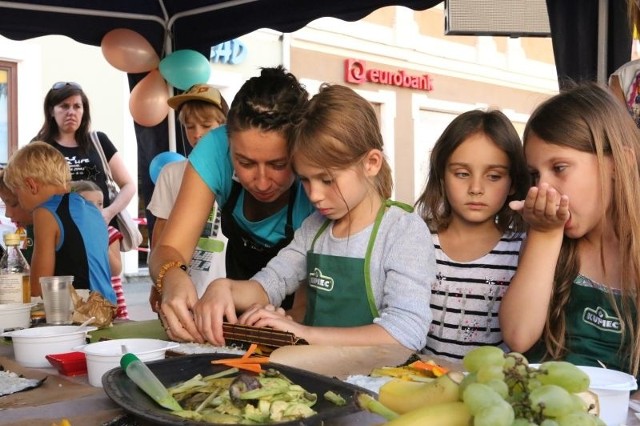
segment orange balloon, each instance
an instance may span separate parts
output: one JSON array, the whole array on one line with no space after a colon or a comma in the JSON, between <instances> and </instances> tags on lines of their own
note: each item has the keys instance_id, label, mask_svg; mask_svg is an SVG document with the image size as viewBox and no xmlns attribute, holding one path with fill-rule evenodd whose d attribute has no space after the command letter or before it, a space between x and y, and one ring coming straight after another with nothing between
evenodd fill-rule
<instances>
[{"instance_id":1,"label":"orange balloon","mask_svg":"<svg viewBox=\"0 0 640 426\"><path fill-rule=\"evenodd\" d=\"M130 112L135 122L143 126L151 127L161 123L168 114L169 108L167 101L169 97L168 88L167 84L158 70L153 70L141 80L140 80L132 90L130 94L129 106Z\"/></svg>"},{"instance_id":2,"label":"orange balloon","mask_svg":"<svg viewBox=\"0 0 640 426\"><path fill-rule=\"evenodd\" d=\"M130 73L142 73L157 68L160 60L156 52L149 42L141 35L134 31L123 28L119 28L108 32L101 40L101 47L103 55L108 62L117 69Z\"/></svg>"}]
</instances>

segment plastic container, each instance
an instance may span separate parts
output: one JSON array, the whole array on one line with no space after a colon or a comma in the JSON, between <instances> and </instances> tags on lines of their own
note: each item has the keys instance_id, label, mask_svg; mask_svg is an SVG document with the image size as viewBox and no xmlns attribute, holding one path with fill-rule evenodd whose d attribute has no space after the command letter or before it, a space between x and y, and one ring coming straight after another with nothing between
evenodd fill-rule
<instances>
[{"instance_id":1,"label":"plastic container","mask_svg":"<svg viewBox=\"0 0 640 426\"><path fill-rule=\"evenodd\" d=\"M626 373L615 370L596 367L577 366L590 376L590 390L597 394L599 401L600 413L599 417L609 426L616 426L626 423L629 403L630 392L637 389L637 383L634 377Z\"/></svg>"},{"instance_id":2,"label":"plastic container","mask_svg":"<svg viewBox=\"0 0 640 426\"><path fill-rule=\"evenodd\" d=\"M85 354L82 352L75 352L45 355L50 364L54 367L62 374L68 376L87 375L87 366Z\"/></svg>"},{"instance_id":3,"label":"plastic container","mask_svg":"<svg viewBox=\"0 0 640 426\"><path fill-rule=\"evenodd\" d=\"M84 327L81 330L79 326L70 326L49 326L37 327L2 333L2 336L12 338L15 359L21 366L36 368L43 368L50 367L50 362L46 359L46 355L62 353L73 351L76 347L85 343L87 333L98 329L92 326Z\"/></svg>"},{"instance_id":4,"label":"plastic container","mask_svg":"<svg viewBox=\"0 0 640 426\"><path fill-rule=\"evenodd\" d=\"M71 298L71 292L73 288L73 276L49 276L47 277L40 277L40 284L42 292L46 321L47 324L72 324L73 304Z\"/></svg>"},{"instance_id":5,"label":"plastic container","mask_svg":"<svg viewBox=\"0 0 640 426\"><path fill-rule=\"evenodd\" d=\"M88 376L89 383L93 386L102 387L102 376L108 371L119 366L121 358L124 353L133 353L144 362L163 359L167 350L178 347L179 343L155 339L133 338L127 339L116 339L93 343L80 347L75 349L82 352L86 355Z\"/></svg>"},{"instance_id":6,"label":"plastic container","mask_svg":"<svg viewBox=\"0 0 640 426\"><path fill-rule=\"evenodd\" d=\"M9 330L29 328L31 324L31 308L35 305L31 303L9 303L5 304L0 304L0 332L9 331Z\"/></svg>"}]
</instances>

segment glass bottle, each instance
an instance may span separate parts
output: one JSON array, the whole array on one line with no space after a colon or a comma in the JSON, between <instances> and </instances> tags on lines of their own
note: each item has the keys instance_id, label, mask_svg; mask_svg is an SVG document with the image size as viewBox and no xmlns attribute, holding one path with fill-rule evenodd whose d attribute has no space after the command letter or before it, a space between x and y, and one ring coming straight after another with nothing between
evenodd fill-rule
<instances>
[{"instance_id":1,"label":"glass bottle","mask_svg":"<svg viewBox=\"0 0 640 426\"><path fill-rule=\"evenodd\" d=\"M0 261L0 303L31 303L30 275L30 266L19 248L21 241L21 236L16 233L5 233L3 238L6 249Z\"/></svg>"}]
</instances>

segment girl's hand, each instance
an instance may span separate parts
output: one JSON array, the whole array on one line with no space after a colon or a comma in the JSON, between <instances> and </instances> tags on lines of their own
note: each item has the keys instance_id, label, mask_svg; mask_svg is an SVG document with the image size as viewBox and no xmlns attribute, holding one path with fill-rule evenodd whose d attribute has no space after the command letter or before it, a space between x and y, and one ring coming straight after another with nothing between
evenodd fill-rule
<instances>
[{"instance_id":1,"label":"girl's hand","mask_svg":"<svg viewBox=\"0 0 640 426\"><path fill-rule=\"evenodd\" d=\"M568 196L559 194L554 188L550 188L547 183L541 183L539 187L533 187L529 189L526 199L522 201L513 201L509 203L510 208L516 211L519 211L525 221L530 225L531 229L541 232L548 232L563 229L565 224L570 217Z\"/></svg>"},{"instance_id":2,"label":"girl's hand","mask_svg":"<svg viewBox=\"0 0 640 426\"><path fill-rule=\"evenodd\" d=\"M194 308L194 316L196 327L206 341L218 346L225 346L225 341L223 335L223 322L225 318L232 324L237 322L235 307L231 289L233 281L229 279L217 279L210 284L201 298L196 304Z\"/></svg>"},{"instance_id":3,"label":"girl's hand","mask_svg":"<svg viewBox=\"0 0 640 426\"><path fill-rule=\"evenodd\" d=\"M240 317L238 321L240 324L258 327L269 327L274 329L293 333L298 337L302 337L306 327L294 321L291 316L287 315L284 309L269 304L264 306L256 304L247 309Z\"/></svg>"}]
</instances>

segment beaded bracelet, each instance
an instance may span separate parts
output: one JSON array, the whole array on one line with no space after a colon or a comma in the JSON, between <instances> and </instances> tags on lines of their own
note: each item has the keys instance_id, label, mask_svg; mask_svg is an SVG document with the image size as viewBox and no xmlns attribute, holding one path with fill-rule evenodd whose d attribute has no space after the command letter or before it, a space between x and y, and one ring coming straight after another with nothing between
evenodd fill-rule
<instances>
[{"instance_id":1,"label":"beaded bracelet","mask_svg":"<svg viewBox=\"0 0 640 426\"><path fill-rule=\"evenodd\" d=\"M167 271L173 268L178 267L186 272L188 267L182 262L178 261L171 261L162 265L159 271L157 278L155 282L155 288L158 294L162 295L163 280L165 275Z\"/></svg>"}]
</instances>

